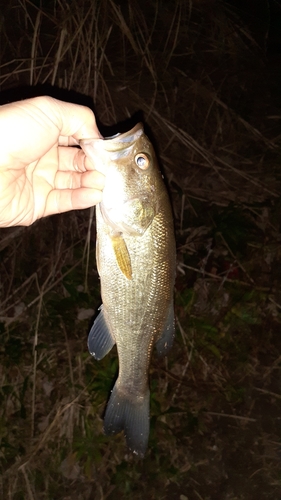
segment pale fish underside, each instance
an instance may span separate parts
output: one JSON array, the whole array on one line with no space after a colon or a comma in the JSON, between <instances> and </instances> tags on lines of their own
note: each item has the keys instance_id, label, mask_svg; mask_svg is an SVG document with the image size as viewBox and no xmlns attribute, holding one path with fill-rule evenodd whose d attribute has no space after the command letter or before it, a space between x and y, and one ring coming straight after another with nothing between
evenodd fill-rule
<instances>
[{"instance_id":1,"label":"pale fish underside","mask_svg":"<svg viewBox=\"0 0 281 500\"><path fill-rule=\"evenodd\" d=\"M116 343L119 360L119 374L107 405L104 422L104 429L107 434L115 434L124 431L129 448L136 454L142 457L146 451L149 434L149 367L154 344L159 354L164 356L172 345L174 334L174 320L173 291L175 275L175 244L172 214L169 200L152 145L144 133L141 124L137 124L132 130L105 140L99 139L81 141L81 146L86 153L106 176L106 181L102 201L96 210L97 232L97 264L101 282L101 292L103 303L101 310L90 331L88 341L89 352L98 360L103 358Z\"/></svg>"}]
</instances>

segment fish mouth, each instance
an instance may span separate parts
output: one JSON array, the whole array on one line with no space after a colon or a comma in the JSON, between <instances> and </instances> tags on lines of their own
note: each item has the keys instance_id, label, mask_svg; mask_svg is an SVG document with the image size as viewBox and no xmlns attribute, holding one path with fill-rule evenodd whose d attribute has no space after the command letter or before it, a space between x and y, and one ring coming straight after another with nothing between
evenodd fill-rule
<instances>
[{"instance_id":1,"label":"fish mouth","mask_svg":"<svg viewBox=\"0 0 281 500\"><path fill-rule=\"evenodd\" d=\"M114 160L129 155L136 140L144 134L144 131L142 123L138 123L130 130L124 133L119 133L113 136L102 139L83 139L78 142L84 152L92 161L98 171L105 175L107 174L107 165L108 160Z\"/></svg>"},{"instance_id":2,"label":"fish mouth","mask_svg":"<svg viewBox=\"0 0 281 500\"><path fill-rule=\"evenodd\" d=\"M122 149L127 148L133 145L136 140L142 135L143 135L144 131L142 123L137 123L133 128L128 131L123 133L119 133L113 136L105 138L104 140L96 139L96 141L102 141L104 149L115 152Z\"/></svg>"}]
</instances>

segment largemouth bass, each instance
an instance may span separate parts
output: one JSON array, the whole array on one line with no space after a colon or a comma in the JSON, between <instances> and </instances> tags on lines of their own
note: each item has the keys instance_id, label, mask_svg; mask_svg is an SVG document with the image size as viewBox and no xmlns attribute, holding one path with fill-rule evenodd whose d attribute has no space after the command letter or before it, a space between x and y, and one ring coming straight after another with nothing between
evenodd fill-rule
<instances>
[{"instance_id":1,"label":"largemouth bass","mask_svg":"<svg viewBox=\"0 0 281 500\"><path fill-rule=\"evenodd\" d=\"M160 355L165 355L172 345L174 334L174 318L173 295L176 255L172 213L168 196L161 174L158 169L156 157L151 143L144 133L142 125L138 124L131 130L108 139L81 140L81 146L84 151L96 164L96 168L105 174L106 178L102 201L96 208L97 237L96 258L101 284L101 293L103 305L89 333L88 346L91 355L98 360L102 359L116 343L119 360L119 374L107 405L104 421L104 432L110 435L124 431L128 447L136 454L142 457L146 451L149 434L149 367L154 344Z\"/></svg>"}]
</instances>

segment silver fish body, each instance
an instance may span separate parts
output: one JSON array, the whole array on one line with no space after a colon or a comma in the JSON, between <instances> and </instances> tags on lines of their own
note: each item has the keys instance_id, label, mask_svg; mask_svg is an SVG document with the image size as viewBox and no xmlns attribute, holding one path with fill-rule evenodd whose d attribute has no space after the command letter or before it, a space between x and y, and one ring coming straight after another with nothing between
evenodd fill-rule
<instances>
[{"instance_id":1,"label":"silver fish body","mask_svg":"<svg viewBox=\"0 0 281 500\"><path fill-rule=\"evenodd\" d=\"M160 356L166 354L172 344L174 335L174 318L173 295L176 254L172 213L168 196L157 162L153 148L143 131L142 125L138 124L130 131L105 140L89 140L81 141L81 148L99 164L106 174L106 179L102 202L96 207L97 235L97 264L101 282L101 292L103 304L89 334L88 345L90 353L97 359L103 358L116 342L119 360L119 374L107 405L104 422L105 434L115 434L123 430L130 449L139 456L143 456L147 447L149 432L149 367L154 344Z\"/></svg>"}]
</instances>

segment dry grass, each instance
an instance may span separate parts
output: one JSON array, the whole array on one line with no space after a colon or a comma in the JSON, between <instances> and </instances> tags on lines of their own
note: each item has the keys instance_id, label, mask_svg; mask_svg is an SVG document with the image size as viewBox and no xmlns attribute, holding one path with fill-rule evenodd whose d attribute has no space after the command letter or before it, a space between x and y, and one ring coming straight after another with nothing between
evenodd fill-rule
<instances>
[{"instance_id":1,"label":"dry grass","mask_svg":"<svg viewBox=\"0 0 281 500\"><path fill-rule=\"evenodd\" d=\"M272 80L273 70L255 36L229 6L217 0L206 2L162 2L68 1L34 2L24 0L3 6L0 46L1 56L0 76L1 102L44 93L94 106L103 134L141 110L150 137L154 140L171 195L174 210L178 250L178 276L176 286L177 341L167 361L153 360L151 371L151 434L148 454L143 462L135 462L125 447L123 435L108 439L102 433L102 411L117 368L116 353L96 364L87 353L86 338L90 320L99 304L99 285L94 256L95 235L91 225L92 211L76 212L39 221L33 227L0 230L0 323L1 345L0 386L1 407L0 420L0 497L10 499L92 499L135 498L168 499L276 500L280 490L280 301L280 132L281 100L274 90L281 82Z\"/></svg>"}]
</instances>

